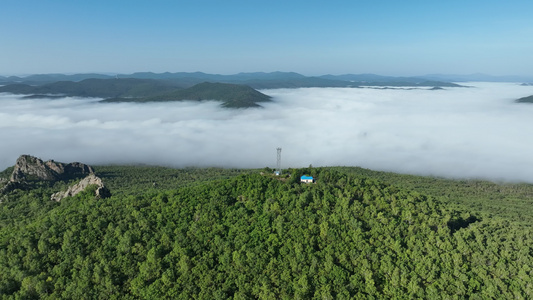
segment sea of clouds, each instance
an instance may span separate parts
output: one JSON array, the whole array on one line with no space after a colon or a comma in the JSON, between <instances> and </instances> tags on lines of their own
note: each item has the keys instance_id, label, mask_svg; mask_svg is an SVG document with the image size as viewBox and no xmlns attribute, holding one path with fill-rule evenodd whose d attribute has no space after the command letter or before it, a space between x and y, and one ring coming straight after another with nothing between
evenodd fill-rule
<instances>
[{"instance_id":1,"label":"sea of clouds","mask_svg":"<svg viewBox=\"0 0 533 300\"><path fill-rule=\"evenodd\" d=\"M194 166L208 166L249 168L276 167L276 147L282 147L282 167L333 166L359 166L372 169L414 174L461 178L479 178L495 180L533 182L533 105L513 103L515 99L533 94L533 86L523 86L513 83L468 83L469 88L447 88L443 90L415 89L325 88L280 89L261 91L273 97L273 102L264 104L262 109L223 109L218 102L126 103L98 103L98 99L69 98L55 99L26 99L10 94L0 94L0 170L13 165L20 154L30 154L46 160L51 159L64 162L78 161L90 164L147 164L179 167Z\"/></svg>"}]
</instances>

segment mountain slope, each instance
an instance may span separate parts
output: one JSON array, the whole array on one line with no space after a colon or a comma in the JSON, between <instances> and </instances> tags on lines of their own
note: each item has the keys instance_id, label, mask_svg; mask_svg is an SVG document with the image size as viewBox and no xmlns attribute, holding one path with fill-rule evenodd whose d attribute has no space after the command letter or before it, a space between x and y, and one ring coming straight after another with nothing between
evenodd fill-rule
<instances>
[{"instance_id":1,"label":"mountain slope","mask_svg":"<svg viewBox=\"0 0 533 300\"><path fill-rule=\"evenodd\" d=\"M191 100L195 101L210 100L223 101L222 107L235 108L260 107L258 103L270 101L270 97L257 91L250 87L245 85L241 85L221 83L213 83L205 82L186 89L176 90L155 96L140 98L116 98L103 100L102 102L155 102L174 101Z\"/></svg>"},{"instance_id":2,"label":"mountain slope","mask_svg":"<svg viewBox=\"0 0 533 300\"><path fill-rule=\"evenodd\" d=\"M533 103L533 94L532 96L524 97L516 100L515 102L518 103Z\"/></svg>"},{"instance_id":3,"label":"mountain slope","mask_svg":"<svg viewBox=\"0 0 533 300\"><path fill-rule=\"evenodd\" d=\"M137 79L131 78L129 79L86 79L78 82L70 81L62 81L36 86L32 86L24 84L17 84L2 86L0 88L0 92L5 92L18 94L61 95L83 97L100 97L104 98L115 97L136 97L152 95L159 93L176 89L176 87L167 82L148 79Z\"/></svg>"},{"instance_id":4,"label":"mountain slope","mask_svg":"<svg viewBox=\"0 0 533 300\"><path fill-rule=\"evenodd\" d=\"M248 86L244 85L221 83L212 83L204 82L185 89L180 88L171 82L162 80L127 78L125 79L86 79L79 82L63 81L36 86L32 86L24 84L14 84L0 87L0 92L30 95L26 98L63 96L94 97L109 98L101 102L144 102L167 101L196 100L211 100L222 101L224 107L233 108L260 107L258 103L270 101L270 97L259 92Z\"/></svg>"},{"instance_id":5,"label":"mountain slope","mask_svg":"<svg viewBox=\"0 0 533 300\"><path fill-rule=\"evenodd\" d=\"M27 194L17 190L6 199L0 212L0 297L27 298L107 298L111 296L127 299L221 298L304 299L310 298L383 299L493 298L496 293L503 298L527 298L533 291L531 271L533 242L531 227L515 227L513 223L494 216L483 219L466 211L458 211L435 198L368 178L324 169L290 169L291 176L283 178L255 173L185 186L177 178L189 179L197 175L196 170L167 172L167 179L179 183L166 190L158 189L141 169L135 167L131 177L145 185L137 186L126 180L120 185L112 184L111 198L98 200L89 192L65 199L60 203L42 202L51 191L43 187ZM127 172L124 168L102 167L102 178L117 181ZM304 174L314 175L317 184L298 184L297 179ZM154 170L157 177L161 170Z\"/></svg>"}]
</instances>

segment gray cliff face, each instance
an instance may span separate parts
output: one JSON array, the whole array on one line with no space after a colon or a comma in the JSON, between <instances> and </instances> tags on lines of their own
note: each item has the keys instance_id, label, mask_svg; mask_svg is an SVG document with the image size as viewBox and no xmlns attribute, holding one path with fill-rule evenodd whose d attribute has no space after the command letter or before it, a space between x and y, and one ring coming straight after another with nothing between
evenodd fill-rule
<instances>
[{"instance_id":1,"label":"gray cliff face","mask_svg":"<svg viewBox=\"0 0 533 300\"><path fill-rule=\"evenodd\" d=\"M30 180L41 180L48 181L63 180L83 176L94 173L94 170L89 166L78 162L66 164L57 162L51 160L44 162L40 159L29 155L21 155L17 160L10 181L15 182Z\"/></svg>"},{"instance_id":2,"label":"gray cliff face","mask_svg":"<svg viewBox=\"0 0 533 300\"><path fill-rule=\"evenodd\" d=\"M65 191L55 193L51 196L51 200L60 201L65 198L74 196L83 191L88 187L92 185L96 185L98 187L95 191L95 197L99 199L102 198L106 198L110 196L110 192L104 185L101 179L94 174L90 174L78 183L70 187Z\"/></svg>"},{"instance_id":3,"label":"gray cliff face","mask_svg":"<svg viewBox=\"0 0 533 300\"><path fill-rule=\"evenodd\" d=\"M82 163L76 162L66 164L51 160L44 162L39 158L28 155L21 155L17 160L9 181L5 180L0 180L0 194L5 194L17 189L30 189L33 181L51 181L66 180L84 178L81 182L71 187L65 192L56 193L52 196L52 200L59 201L65 197L72 196L82 191L88 186L93 184L97 184L96 196L100 198L104 198L110 195L109 190L103 186L102 180L94 175L94 169L90 166Z\"/></svg>"},{"instance_id":4,"label":"gray cliff face","mask_svg":"<svg viewBox=\"0 0 533 300\"><path fill-rule=\"evenodd\" d=\"M15 182L22 181L28 179L52 180L56 179L51 169L47 168L41 159L32 156L26 155L21 155L17 160L12 174L10 180L11 182Z\"/></svg>"}]
</instances>

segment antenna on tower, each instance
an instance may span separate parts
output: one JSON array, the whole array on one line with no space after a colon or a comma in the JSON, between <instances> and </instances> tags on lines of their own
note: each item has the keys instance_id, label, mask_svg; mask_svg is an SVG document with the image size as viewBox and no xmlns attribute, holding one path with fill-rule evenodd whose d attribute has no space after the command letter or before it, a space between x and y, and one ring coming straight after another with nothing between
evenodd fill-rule
<instances>
[{"instance_id":1,"label":"antenna on tower","mask_svg":"<svg viewBox=\"0 0 533 300\"><path fill-rule=\"evenodd\" d=\"M279 176L280 174L281 176L281 153L282 149L283 148L279 147L277 149L277 168L275 174Z\"/></svg>"}]
</instances>

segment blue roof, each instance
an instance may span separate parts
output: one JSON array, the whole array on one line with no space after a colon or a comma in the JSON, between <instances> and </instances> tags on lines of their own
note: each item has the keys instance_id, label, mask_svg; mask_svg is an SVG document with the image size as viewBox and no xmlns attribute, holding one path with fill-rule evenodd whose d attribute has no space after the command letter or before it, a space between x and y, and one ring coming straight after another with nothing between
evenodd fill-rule
<instances>
[{"instance_id":1,"label":"blue roof","mask_svg":"<svg viewBox=\"0 0 533 300\"><path fill-rule=\"evenodd\" d=\"M301 175L301 180L311 180L314 178L311 176L303 175L302 177Z\"/></svg>"}]
</instances>

